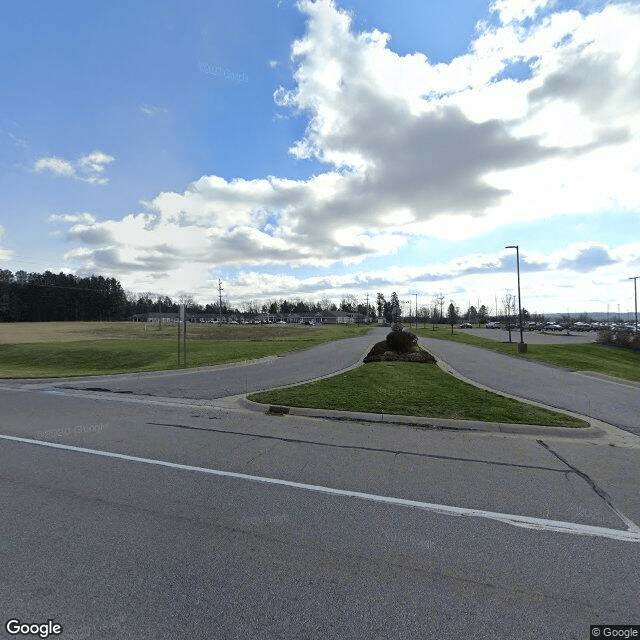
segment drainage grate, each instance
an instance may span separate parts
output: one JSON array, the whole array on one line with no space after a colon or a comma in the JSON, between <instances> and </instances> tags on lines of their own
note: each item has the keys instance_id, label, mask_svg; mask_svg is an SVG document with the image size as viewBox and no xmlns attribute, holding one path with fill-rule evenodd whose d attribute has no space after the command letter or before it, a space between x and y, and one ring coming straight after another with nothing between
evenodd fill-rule
<instances>
[{"instance_id":1,"label":"drainage grate","mask_svg":"<svg viewBox=\"0 0 640 640\"><path fill-rule=\"evenodd\" d=\"M269 406L266 412L269 415L284 415L289 414L290 410L290 407L278 406Z\"/></svg>"}]
</instances>

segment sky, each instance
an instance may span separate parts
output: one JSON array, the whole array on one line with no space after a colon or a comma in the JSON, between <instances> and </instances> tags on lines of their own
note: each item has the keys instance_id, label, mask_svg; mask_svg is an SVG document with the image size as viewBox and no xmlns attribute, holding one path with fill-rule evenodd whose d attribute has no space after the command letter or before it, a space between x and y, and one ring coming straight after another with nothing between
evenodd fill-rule
<instances>
[{"instance_id":1,"label":"sky","mask_svg":"<svg viewBox=\"0 0 640 640\"><path fill-rule=\"evenodd\" d=\"M115 276L130 293L191 297L204 304L217 301L219 279L228 303L355 298L373 302L378 292L427 307L440 292L464 311L469 304L501 307L507 293L517 294L516 251L505 246L519 246L522 306L534 313L628 312L634 310L634 277L640 272L640 2L589 0L173 0L130 2L126 0L4 1L0 33L0 269Z\"/></svg>"}]
</instances>

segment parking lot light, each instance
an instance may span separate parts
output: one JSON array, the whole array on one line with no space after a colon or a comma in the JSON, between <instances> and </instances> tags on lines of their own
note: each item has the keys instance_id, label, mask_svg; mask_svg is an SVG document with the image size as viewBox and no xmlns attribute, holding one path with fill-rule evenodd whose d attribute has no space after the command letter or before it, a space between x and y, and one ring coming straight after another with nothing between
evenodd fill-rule
<instances>
[{"instance_id":1,"label":"parking lot light","mask_svg":"<svg viewBox=\"0 0 640 640\"><path fill-rule=\"evenodd\" d=\"M522 316L521 295L520 286L519 263L519 245L511 245L504 248L515 248L517 256L517 270L518 292L519 316L520 340L519 349L518 347L519 352L526 352L526 348L523 337L523 323Z\"/></svg>"}]
</instances>

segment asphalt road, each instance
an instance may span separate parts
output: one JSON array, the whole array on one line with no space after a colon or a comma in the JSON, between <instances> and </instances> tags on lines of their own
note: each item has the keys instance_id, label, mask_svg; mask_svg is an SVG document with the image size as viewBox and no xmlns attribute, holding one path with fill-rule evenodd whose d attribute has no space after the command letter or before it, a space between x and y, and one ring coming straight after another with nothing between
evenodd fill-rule
<instances>
[{"instance_id":1,"label":"asphalt road","mask_svg":"<svg viewBox=\"0 0 640 640\"><path fill-rule=\"evenodd\" d=\"M174 378L165 387L143 386L153 396L99 392L88 394L56 385L10 382L0 385L0 621L46 622L50 618L63 625L62 639L231 638L588 638L590 623L640 624L638 545L640 541L639 445L615 446L604 437L600 443L548 436L514 436L268 415L214 407L210 397L188 400ZM349 365L366 340L293 358L311 378L315 361L337 369ZM225 369L204 372L200 388L210 390Z\"/></svg>"},{"instance_id":2,"label":"asphalt road","mask_svg":"<svg viewBox=\"0 0 640 640\"><path fill-rule=\"evenodd\" d=\"M546 364L534 362L476 347L443 340L420 338L419 343L436 357L448 363L458 372L469 379L493 389L599 419L640 436L640 385L623 381L604 380Z\"/></svg>"},{"instance_id":3,"label":"asphalt road","mask_svg":"<svg viewBox=\"0 0 640 640\"><path fill-rule=\"evenodd\" d=\"M152 373L56 380L46 382L30 381L11 382L10 385L45 386L79 389L99 389L105 391L176 398L200 398L211 399L232 396L302 382L329 375L359 363L372 345L386 336L388 329L375 328L366 335L327 343L308 349L292 352L279 357L272 357L249 363L233 363L197 369Z\"/></svg>"}]
</instances>

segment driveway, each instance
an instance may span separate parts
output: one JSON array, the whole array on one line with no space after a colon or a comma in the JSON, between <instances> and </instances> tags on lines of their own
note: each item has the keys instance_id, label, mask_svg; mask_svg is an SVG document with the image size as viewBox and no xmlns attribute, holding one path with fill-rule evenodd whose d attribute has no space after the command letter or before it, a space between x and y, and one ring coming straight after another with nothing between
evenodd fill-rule
<instances>
[{"instance_id":1,"label":"driveway","mask_svg":"<svg viewBox=\"0 0 640 640\"><path fill-rule=\"evenodd\" d=\"M375 328L365 335L326 343L315 347L289 353L282 356L265 358L247 363L241 362L194 369L147 373L41 381L7 381L1 384L13 387L17 385L99 390L120 393L178 398L212 399L237 395L311 380L332 374L358 364L376 341L383 340L389 329Z\"/></svg>"},{"instance_id":2,"label":"driveway","mask_svg":"<svg viewBox=\"0 0 640 640\"><path fill-rule=\"evenodd\" d=\"M589 625L605 621L631 625L639 620L637 550L640 513L636 444L622 446L549 436L528 437L268 415L213 406L210 402L109 393L49 392L59 386L100 387L167 395L188 392L208 399L233 387L270 385L293 376L309 378L356 364L366 349L388 331L381 328L364 337L342 341L250 365L237 364L191 371L66 381L7 381L0 385L0 509L0 555L8 560L0 586L0 606L8 618L37 623L52 619L64 626L64 638L108 640L115 638L335 638L574 638L589 637ZM425 346L465 371L508 367L523 380L538 368L564 376L569 373L446 341L425 340Z\"/></svg>"},{"instance_id":3,"label":"driveway","mask_svg":"<svg viewBox=\"0 0 640 640\"><path fill-rule=\"evenodd\" d=\"M489 350L445 340L419 338L419 343L436 357L447 363L466 378L496 390L596 418L640 436L640 386L631 382L606 380L561 368L494 352Z\"/></svg>"}]
</instances>

